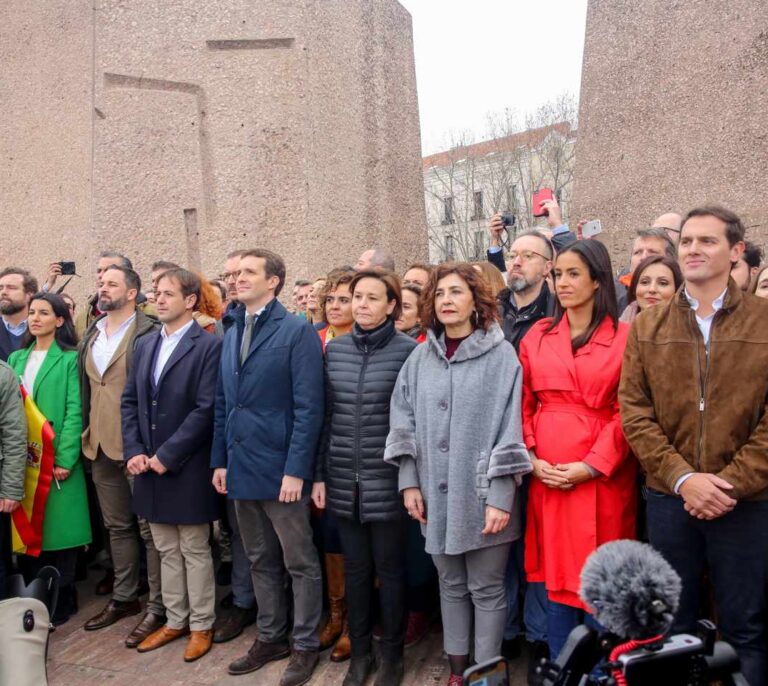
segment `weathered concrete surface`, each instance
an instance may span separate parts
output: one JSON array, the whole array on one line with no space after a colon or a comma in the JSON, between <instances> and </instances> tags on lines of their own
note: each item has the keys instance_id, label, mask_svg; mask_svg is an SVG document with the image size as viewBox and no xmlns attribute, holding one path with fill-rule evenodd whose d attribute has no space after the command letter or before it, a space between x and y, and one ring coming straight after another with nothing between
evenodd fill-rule
<instances>
[{"instance_id":1,"label":"weathered concrete surface","mask_svg":"<svg viewBox=\"0 0 768 686\"><path fill-rule=\"evenodd\" d=\"M27 264L40 274L49 259L76 259L84 277L77 290L90 291L94 256L102 248L126 250L145 277L152 260L167 257L216 275L224 254L233 249L258 245L279 251L289 264L289 278L319 274L340 263L354 261L362 250L376 243L393 248L399 263L426 256L426 235L420 162L420 143L410 15L394 0L284 0L266 3L239 0L211 3L193 0L158 3L154 0L45 0L33 3L7 0L0 11L0 188L4 209L4 262Z\"/></svg>"},{"instance_id":2,"label":"weathered concrete surface","mask_svg":"<svg viewBox=\"0 0 768 686\"><path fill-rule=\"evenodd\" d=\"M751 0L642 0L589 0L576 157L573 217L602 219L617 266L628 259L626 251L632 232L667 210L685 211L702 202L721 202L738 212L750 227L748 235L764 245L768 236L768 203L764 200L768 173L768 3Z\"/></svg>"}]
</instances>

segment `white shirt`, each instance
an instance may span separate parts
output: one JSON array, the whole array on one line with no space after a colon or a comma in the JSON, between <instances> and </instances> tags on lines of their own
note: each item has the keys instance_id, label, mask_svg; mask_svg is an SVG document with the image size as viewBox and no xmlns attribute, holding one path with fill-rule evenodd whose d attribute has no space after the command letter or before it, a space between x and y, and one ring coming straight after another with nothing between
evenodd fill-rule
<instances>
[{"instance_id":1,"label":"white shirt","mask_svg":"<svg viewBox=\"0 0 768 686\"><path fill-rule=\"evenodd\" d=\"M46 350L39 351L33 350L29 355L23 374L22 378L24 386L30 396L32 396L34 391L34 383L40 369L44 361L48 351Z\"/></svg>"},{"instance_id":2,"label":"white shirt","mask_svg":"<svg viewBox=\"0 0 768 686\"><path fill-rule=\"evenodd\" d=\"M157 384L162 374L164 368L181 339L195 322L192 320L172 334L168 335L164 325L161 331L161 345L153 372L155 384Z\"/></svg>"},{"instance_id":3,"label":"white shirt","mask_svg":"<svg viewBox=\"0 0 768 686\"><path fill-rule=\"evenodd\" d=\"M695 315L697 323L703 337L707 352L709 354L708 350L711 328L714 317L718 310L722 309L727 291L727 287L712 303L713 313L706 317L701 317L697 314ZM681 486L687 479L696 472L690 472L680 477L676 482L674 486L674 491L677 495ZM688 292L686 287L685 295L693 311L696 313L700 305L699 301L692 297Z\"/></svg>"},{"instance_id":4,"label":"white shirt","mask_svg":"<svg viewBox=\"0 0 768 686\"><path fill-rule=\"evenodd\" d=\"M709 343L710 333L712 322L717 311L723 307L725 297L727 293L727 286L720 295L712 302L713 312L708 316L703 318L696 314L696 320L703 337L706 347ZM700 305L699 301L692 297L688 292L686 287L685 295L693 311L697 312Z\"/></svg>"},{"instance_id":5,"label":"white shirt","mask_svg":"<svg viewBox=\"0 0 768 686\"><path fill-rule=\"evenodd\" d=\"M246 316L252 316L254 319L254 327L258 319L265 310L266 305L253 313L248 313L246 310ZM241 355L242 357L244 343L245 339L244 335L241 341ZM252 344L253 339L251 339Z\"/></svg>"},{"instance_id":6,"label":"white shirt","mask_svg":"<svg viewBox=\"0 0 768 686\"><path fill-rule=\"evenodd\" d=\"M136 314L134 313L110 336L106 333L107 316L95 322L98 332L91 347L91 352L94 364L100 376L103 376L113 356L123 339L127 331L136 319Z\"/></svg>"}]
</instances>

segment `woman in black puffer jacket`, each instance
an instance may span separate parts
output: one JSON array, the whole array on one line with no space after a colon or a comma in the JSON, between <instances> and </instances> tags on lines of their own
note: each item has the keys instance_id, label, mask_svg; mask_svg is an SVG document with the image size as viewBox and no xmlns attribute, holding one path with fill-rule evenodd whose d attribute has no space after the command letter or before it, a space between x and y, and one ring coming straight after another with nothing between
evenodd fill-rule
<instances>
[{"instance_id":1,"label":"woman in black puffer jacket","mask_svg":"<svg viewBox=\"0 0 768 686\"><path fill-rule=\"evenodd\" d=\"M319 508L326 506L336 515L345 561L346 589L352 658L343 686L362 686L373 667L371 648L372 616L370 601L374 570L380 581L382 637L381 646L382 663L378 669L376 686L399 686L403 673L402 657L405 626L405 559L407 523L398 488L398 471L382 460L389 427L390 398L400 369L416 344L410 337L395 330L395 322L401 311L401 291L398 277L391 273L361 272L350 284L354 325L351 334L332 340L326 349L327 420L312 499Z\"/></svg>"}]
</instances>

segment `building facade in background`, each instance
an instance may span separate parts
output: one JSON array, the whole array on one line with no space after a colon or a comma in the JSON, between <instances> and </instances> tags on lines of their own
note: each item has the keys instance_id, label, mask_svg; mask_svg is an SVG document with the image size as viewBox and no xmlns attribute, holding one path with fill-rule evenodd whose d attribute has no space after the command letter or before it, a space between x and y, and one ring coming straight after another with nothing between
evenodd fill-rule
<instances>
[{"instance_id":1,"label":"building facade in background","mask_svg":"<svg viewBox=\"0 0 768 686\"><path fill-rule=\"evenodd\" d=\"M423 158L424 189L427 218L430 260L435 263L453 260L484 260L489 240L488 227L492 216L497 212L514 215L515 223L510 233L511 240L518 233L545 223L545 219L537 219L532 216L532 193L539 188L548 187L554 190L563 210L564 221L569 221L575 159L576 130L567 121L471 144L461 142L448 150Z\"/></svg>"}]
</instances>

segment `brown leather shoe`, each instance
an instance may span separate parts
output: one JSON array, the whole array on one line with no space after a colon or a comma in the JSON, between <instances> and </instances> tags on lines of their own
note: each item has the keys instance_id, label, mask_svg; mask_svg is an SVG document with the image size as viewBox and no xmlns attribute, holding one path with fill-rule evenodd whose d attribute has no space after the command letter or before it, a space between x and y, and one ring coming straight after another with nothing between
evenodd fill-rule
<instances>
[{"instance_id":1,"label":"brown leather shoe","mask_svg":"<svg viewBox=\"0 0 768 686\"><path fill-rule=\"evenodd\" d=\"M184 657L184 662L193 662L206 654L211 649L213 642L213 629L202 631L191 631L190 639L185 650Z\"/></svg>"},{"instance_id":2,"label":"brown leather shoe","mask_svg":"<svg viewBox=\"0 0 768 686\"><path fill-rule=\"evenodd\" d=\"M189 628L179 629L173 629L165 625L151 634L141 642L137 648L137 651L142 653L151 651L161 647L181 637L189 634Z\"/></svg>"},{"instance_id":3,"label":"brown leather shoe","mask_svg":"<svg viewBox=\"0 0 768 686\"><path fill-rule=\"evenodd\" d=\"M100 613L89 619L84 626L84 630L89 631L93 631L107 627L115 623L125 617L136 615L142 610L138 600L123 602L114 600L110 600Z\"/></svg>"},{"instance_id":4,"label":"brown leather shoe","mask_svg":"<svg viewBox=\"0 0 768 686\"><path fill-rule=\"evenodd\" d=\"M137 648L142 641L150 635L159 629L165 624L166 618L163 616L159 616L151 612L146 612L141 621L137 624L129 635L125 640L126 647L131 648Z\"/></svg>"},{"instance_id":5,"label":"brown leather shoe","mask_svg":"<svg viewBox=\"0 0 768 686\"><path fill-rule=\"evenodd\" d=\"M345 622L342 634L339 638L331 651L330 660L337 663L347 661L351 656L351 644L349 636L347 623Z\"/></svg>"}]
</instances>

